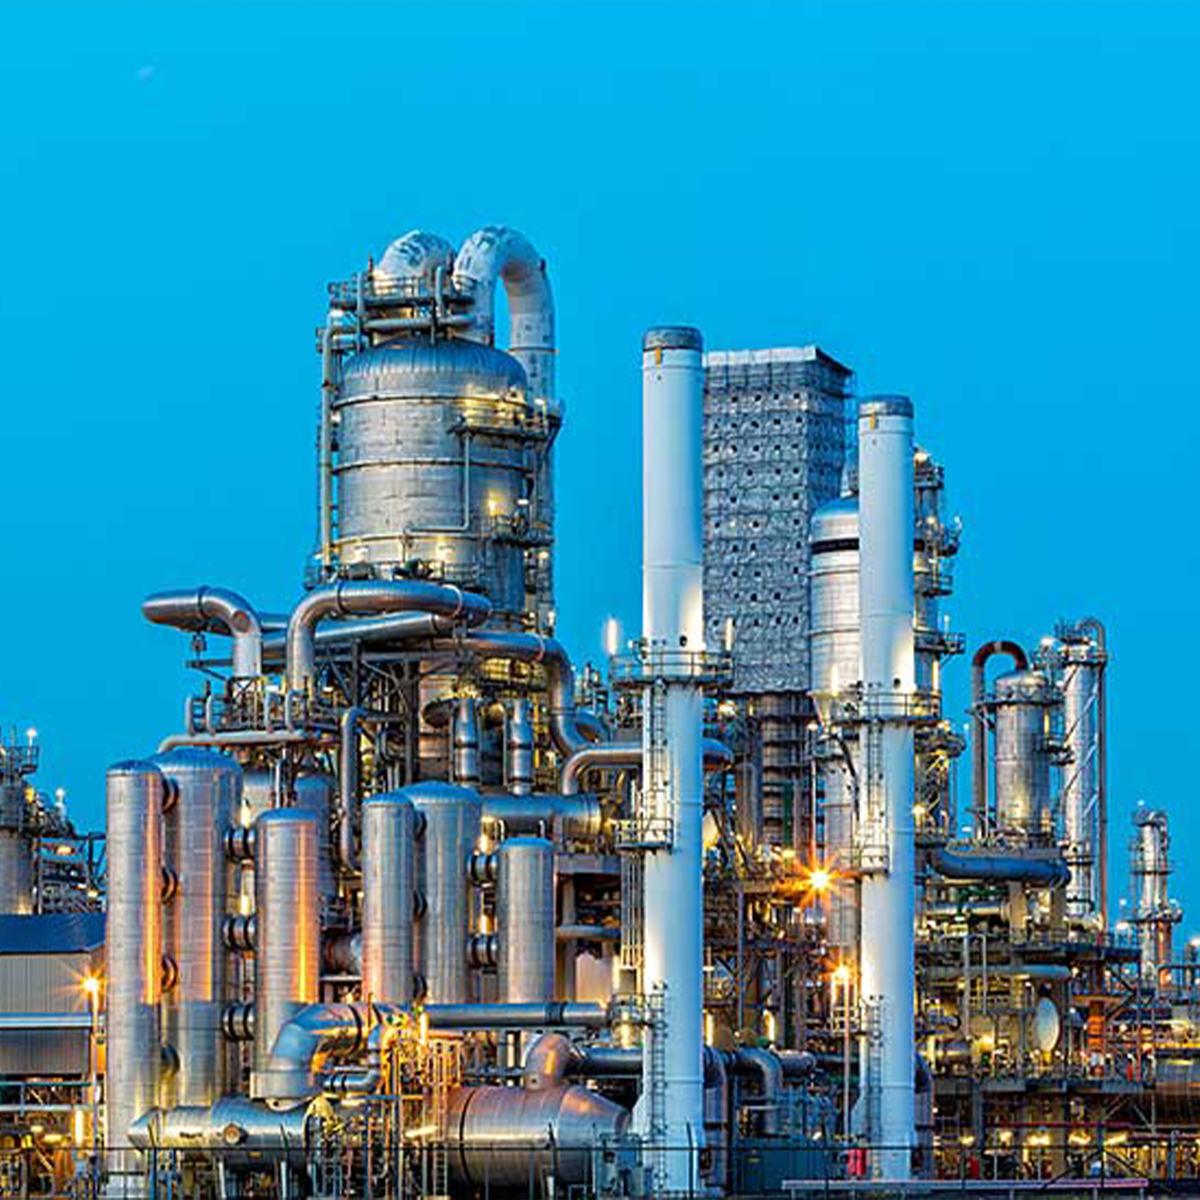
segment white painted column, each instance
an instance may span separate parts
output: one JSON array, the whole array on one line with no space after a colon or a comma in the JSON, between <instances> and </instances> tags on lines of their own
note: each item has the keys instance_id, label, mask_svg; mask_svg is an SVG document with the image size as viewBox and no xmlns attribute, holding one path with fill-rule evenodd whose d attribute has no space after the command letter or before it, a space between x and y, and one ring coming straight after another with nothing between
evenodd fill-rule
<instances>
[{"instance_id":1,"label":"white painted column","mask_svg":"<svg viewBox=\"0 0 1200 1200\"><path fill-rule=\"evenodd\" d=\"M876 1176L889 1179L909 1179L914 1128L914 780L913 731L907 708L915 686L913 618L913 426L911 402L901 396L864 401L859 409L860 591L862 678L869 713L877 714L880 723L863 731L878 747L877 764L867 752L864 785L867 841L877 837L887 848L887 869L866 875L862 882L861 996L878 1012L879 1042L868 1046L864 1064L868 1097L878 1097L878 1119L870 1121L869 1139L881 1148L872 1158Z\"/></svg>"},{"instance_id":2,"label":"white painted column","mask_svg":"<svg viewBox=\"0 0 1200 1200\"><path fill-rule=\"evenodd\" d=\"M665 1024L660 1061L664 1086L657 1130L651 1097L644 1094L638 1111L643 1133L657 1137L668 1151L658 1162L658 1186L672 1193L701 1188L697 1155L704 1142L703 1034L702 735L702 691L689 665L689 656L703 651L702 547L702 431L703 395L702 339L697 329L667 326L648 331L643 342L643 455L643 630L648 664L667 681L659 694L646 687L643 741L643 811L663 829L669 820L672 835L669 847L646 852L644 868L644 933L643 992L665 992ZM643 1076L648 1084L652 1077L649 1048Z\"/></svg>"}]
</instances>

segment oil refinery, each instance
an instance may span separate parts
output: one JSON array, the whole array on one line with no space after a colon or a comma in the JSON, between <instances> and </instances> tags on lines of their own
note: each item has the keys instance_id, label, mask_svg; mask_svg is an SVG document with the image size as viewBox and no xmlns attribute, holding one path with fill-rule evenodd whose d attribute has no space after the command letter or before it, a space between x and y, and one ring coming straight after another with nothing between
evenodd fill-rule
<instances>
[{"instance_id":1,"label":"oil refinery","mask_svg":"<svg viewBox=\"0 0 1200 1200\"><path fill-rule=\"evenodd\" d=\"M573 662L556 638L555 542L583 531L555 529L554 445L561 426L553 295L545 259L515 230L488 226L460 244L413 230L329 292L319 354L315 549L295 548L300 601L281 611L229 581L146 581L143 617L179 639L196 681L179 724L155 746L114 746L103 833L77 831L62 802L37 791L37 732L5 735L0 759L0 1195L186 1198L632 1197L1063 1188L1084 1192L1200 1177L1200 958L1177 940L1168 812L1141 807L1129 831L1128 910L1110 911L1108 799L1105 625L1093 616L1047 614L1047 636L1027 647L996 629L971 646L944 617L961 537L918 405L904 395L856 396L852 370L815 346L718 351L722 330L654 325L643 338L643 610L640 637L611 649L607 670ZM943 708L942 675L970 673L970 713ZM511 328L496 328L502 286Z\"/></svg>"}]
</instances>

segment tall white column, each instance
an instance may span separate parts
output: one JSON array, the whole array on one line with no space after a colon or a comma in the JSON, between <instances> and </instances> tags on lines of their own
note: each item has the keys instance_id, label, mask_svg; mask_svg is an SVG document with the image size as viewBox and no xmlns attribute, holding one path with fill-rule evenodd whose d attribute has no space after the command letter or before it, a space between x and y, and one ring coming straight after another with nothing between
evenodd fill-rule
<instances>
[{"instance_id":1,"label":"tall white column","mask_svg":"<svg viewBox=\"0 0 1200 1200\"><path fill-rule=\"evenodd\" d=\"M914 1125L914 758L910 707L915 683L913 619L914 605L913 424L911 402L901 396L864 401L859 410L860 594L862 675L868 723L864 728L863 840L871 849L887 851L871 857L861 891L861 995L877 1027L867 1033L864 1062L870 1140L881 1148L873 1157L875 1175L889 1179L909 1179Z\"/></svg>"},{"instance_id":2,"label":"tall white column","mask_svg":"<svg viewBox=\"0 0 1200 1200\"><path fill-rule=\"evenodd\" d=\"M702 340L697 329L665 326L648 331L643 341L643 628L647 666L663 683L646 686L643 733L643 811L656 837L669 828L669 844L645 853L643 991L664 993L665 1018L656 1065L649 1044L643 1077L648 1082L661 1075L661 1096L643 1096L638 1115L644 1131L668 1150L656 1163L661 1189L679 1192L700 1187L697 1154L704 1140L703 1067L702 696L693 656L703 651L702 544L702 425L703 391Z\"/></svg>"}]
</instances>

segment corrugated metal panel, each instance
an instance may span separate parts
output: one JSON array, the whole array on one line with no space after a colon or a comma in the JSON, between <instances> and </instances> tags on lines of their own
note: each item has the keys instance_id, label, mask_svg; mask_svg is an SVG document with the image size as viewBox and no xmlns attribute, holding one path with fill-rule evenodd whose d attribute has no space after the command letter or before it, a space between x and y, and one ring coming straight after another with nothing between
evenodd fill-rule
<instances>
[{"instance_id":1,"label":"corrugated metal panel","mask_svg":"<svg viewBox=\"0 0 1200 1200\"><path fill-rule=\"evenodd\" d=\"M60 1076L87 1076L90 1070L88 1049L89 1029L0 1031L0 1075L8 1077L19 1076L33 1076L41 1078Z\"/></svg>"},{"instance_id":2,"label":"corrugated metal panel","mask_svg":"<svg viewBox=\"0 0 1200 1200\"><path fill-rule=\"evenodd\" d=\"M39 1013L82 1012L87 1010L87 996L82 987L82 980L94 967L92 956L87 953L0 955L0 1013Z\"/></svg>"},{"instance_id":3,"label":"corrugated metal panel","mask_svg":"<svg viewBox=\"0 0 1200 1200\"><path fill-rule=\"evenodd\" d=\"M14 954L58 954L65 952L96 949L103 946L105 933L105 915L97 912L82 912L32 915L0 915L0 955Z\"/></svg>"}]
</instances>

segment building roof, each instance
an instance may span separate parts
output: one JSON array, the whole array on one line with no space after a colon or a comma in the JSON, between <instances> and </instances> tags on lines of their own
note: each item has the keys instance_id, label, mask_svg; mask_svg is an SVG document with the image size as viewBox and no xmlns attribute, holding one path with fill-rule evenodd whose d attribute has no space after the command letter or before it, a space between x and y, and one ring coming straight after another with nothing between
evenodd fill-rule
<instances>
[{"instance_id":1,"label":"building roof","mask_svg":"<svg viewBox=\"0 0 1200 1200\"><path fill-rule=\"evenodd\" d=\"M705 353L703 359L706 368L751 366L813 362L821 362L848 375L852 373L852 369L835 359L817 346L811 344L798 347L781 347L752 350L712 350Z\"/></svg>"},{"instance_id":2,"label":"building roof","mask_svg":"<svg viewBox=\"0 0 1200 1200\"><path fill-rule=\"evenodd\" d=\"M0 915L0 955L76 953L95 950L103 946L105 938L105 914L98 912L81 912L32 915Z\"/></svg>"}]
</instances>

